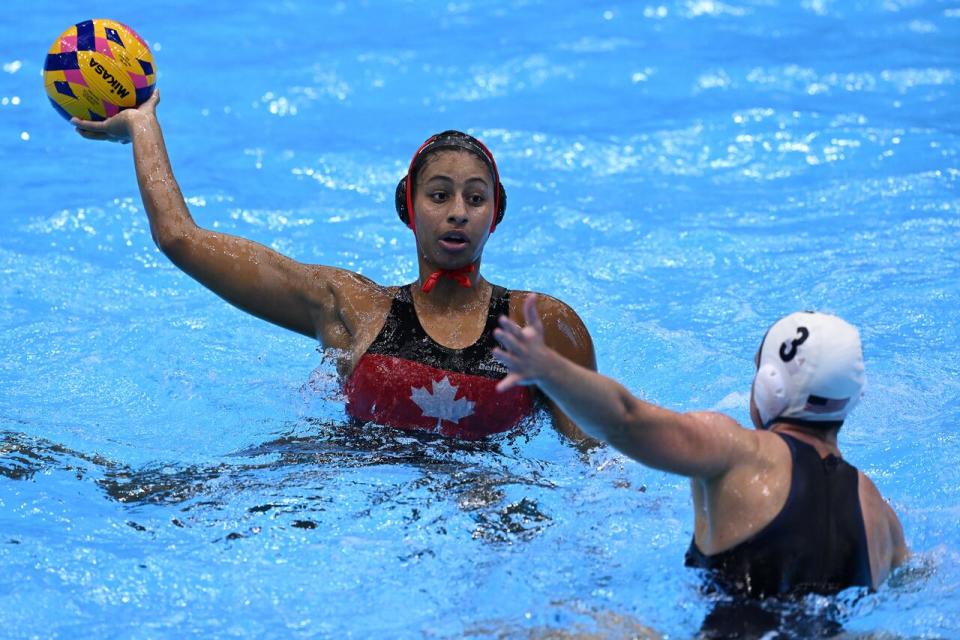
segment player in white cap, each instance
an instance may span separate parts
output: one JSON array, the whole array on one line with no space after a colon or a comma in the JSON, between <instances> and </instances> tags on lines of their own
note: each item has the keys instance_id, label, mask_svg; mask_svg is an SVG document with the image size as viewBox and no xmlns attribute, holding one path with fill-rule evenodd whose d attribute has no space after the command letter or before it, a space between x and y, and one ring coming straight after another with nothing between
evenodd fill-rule
<instances>
[{"instance_id":1,"label":"player in white cap","mask_svg":"<svg viewBox=\"0 0 960 640\"><path fill-rule=\"evenodd\" d=\"M502 347L495 353L511 372L498 386L502 391L517 385L537 385L587 434L606 441L639 462L658 469L690 477L695 513L694 534L686 559L687 565L707 569L714 582L728 593L758 598L799 593L833 593L850 586L876 587L908 556L900 521L865 475L842 459L837 442L838 430L863 393L866 378L858 330L838 317L820 313L794 313L776 322L768 331L758 352L749 412L756 429L746 429L728 416L712 411L680 413L639 400L617 382L575 364L545 346L533 296L525 301L525 328L505 317L495 334Z\"/></svg>"}]
</instances>

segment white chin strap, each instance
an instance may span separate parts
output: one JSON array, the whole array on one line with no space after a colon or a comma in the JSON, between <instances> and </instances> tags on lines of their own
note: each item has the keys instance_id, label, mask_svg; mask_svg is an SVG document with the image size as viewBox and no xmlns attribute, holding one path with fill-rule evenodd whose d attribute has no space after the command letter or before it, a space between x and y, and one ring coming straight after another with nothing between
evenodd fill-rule
<instances>
[{"instance_id":1,"label":"white chin strap","mask_svg":"<svg viewBox=\"0 0 960 640\"><path fill-rule=\"evenodd\" d=\"M767 428L788 406L788 402L784 377L779 368L772 364L766 363L759 368L754 379L753 388L754 400L763 428Z\"/></svg>"}]
</instances>

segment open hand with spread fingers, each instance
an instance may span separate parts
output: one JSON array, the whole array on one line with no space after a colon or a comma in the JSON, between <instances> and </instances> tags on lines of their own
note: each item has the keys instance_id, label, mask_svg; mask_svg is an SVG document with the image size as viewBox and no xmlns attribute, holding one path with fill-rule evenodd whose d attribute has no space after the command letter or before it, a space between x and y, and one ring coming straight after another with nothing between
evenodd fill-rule
<instances>
[{"instance_id":1,"label":"open hand with spread fingers","mask_svg":"<svg viewBox=\"0 0 960 640\"><path fill-rule=\"evenodd\" d=\"M537 298L536 294L530 294L524 301L523 309L526 326L521 327L507 316L501 316L499 320L500 327L493 334L502 347L494 349L494 356L508 368L509 373L497 386L497 390L502 392L519 385L536 385L549 368L551 359L557 357L556 353L544 343L543 326L536 309Z\"/></svg>"}]
</instances>

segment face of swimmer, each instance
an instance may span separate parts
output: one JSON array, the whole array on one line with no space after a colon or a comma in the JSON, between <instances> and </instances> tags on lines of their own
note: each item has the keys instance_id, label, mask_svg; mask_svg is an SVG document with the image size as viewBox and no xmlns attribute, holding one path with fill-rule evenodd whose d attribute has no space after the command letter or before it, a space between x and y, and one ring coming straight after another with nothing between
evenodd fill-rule
<instances>
[{"instance_id":1,"label":"face of swimmer","mask_svg":"<svg viewBox=\"0 0 960 640\"><path fill-rule=\"evenodd\" d=\"M427 157L416 175L413 196L416 241L421 258L434 267L448 269L464 267L478 260L489 236L494 214L495 185L486 164L472 153L462 150L439 150Z\"/></svg>"}]
</instances>

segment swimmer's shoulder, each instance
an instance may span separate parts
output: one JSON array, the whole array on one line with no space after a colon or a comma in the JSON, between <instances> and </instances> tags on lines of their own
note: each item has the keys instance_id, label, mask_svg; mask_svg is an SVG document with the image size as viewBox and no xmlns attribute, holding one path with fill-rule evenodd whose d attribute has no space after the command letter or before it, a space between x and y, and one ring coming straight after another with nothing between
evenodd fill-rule
<instances>
[{"instance_id":1,"label":"swimmer's shoulder","mask_svg":"<svg viewBox=\"0 0 960 640\"><path fill-rule=\"evenodd\" d=\"M383 324L399 287L381 285L366 276L344 269L319 265L309 265L310 275L315 282L307 288L310 294L319 339L327 348L336 348L352 351L358 347L368 345Z\"/></svg>"},{"instance_id":2,"label":"swimmer's shoulder","mask_svg":"<svg viewBox=\"0 0 960 640\"><path fill-rule=\"evenodd\" d=\"M549 346L568 358L584 366L596 369L594 348L591 336L583 320L570 305L552 296L537 292L537 310L544 327L544 340ZM523 317L523 305L528 296L536 292L513 290L510 294L510 317L521 326L525 324Z\"/></svg>"},{"instance_id":3,"label":"swimmer's shoulder","mask_svg":"<svg viewBox=\"0 0 960 640\"><path fill-rule=\"evenodd\" d=\"M789 463L790 449L783 439L771 431L759 430L741 424L729 415L717 411L703 410L687 412L685 415L695 420L713 435L716 446L728 449L731 468L735 466L752 468L756 470L771 469L780 469Z\"/></svg>"},{"instance_id":4,"label":"swimmer's shoulder","mask_svg":"<svg viewBox=\"0 0 960 640\"><path fill-rule=\"evenodd\" d=\"M335 297L335 303L338 307L346 305L380 306L385 303L389 305L399 288L395 286L384 286L361 274L345 269L323 265L309 265L308 268L317 285L316 290L328 290Z\"/></svg>"},{"instance_id":5,"label":"swimmer's shoulder","mask_svg":"<svg viewBox=\"0 0 960 640\"><path fill-rule=\"evenodd\" d=\"M566 325L579 327L586 331L585 325L580 317L570 305L554 297L547 294L522 290L511 290L510 295L510 318L523 325L523 304L531 294L537 294L537 310L546 328L547 323L562 323Z\"/></svg>"}]
</instances>

